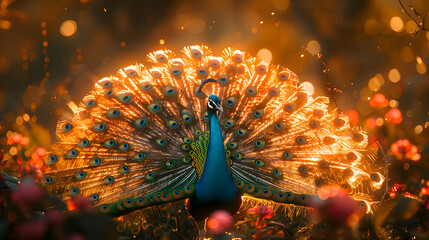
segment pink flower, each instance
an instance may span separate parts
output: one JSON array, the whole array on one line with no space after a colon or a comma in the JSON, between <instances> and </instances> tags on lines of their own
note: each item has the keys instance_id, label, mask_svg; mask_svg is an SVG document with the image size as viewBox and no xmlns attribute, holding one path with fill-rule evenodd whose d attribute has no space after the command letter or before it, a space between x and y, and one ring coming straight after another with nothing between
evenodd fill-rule
<instances>
[{"instance_id":1,"label":"pink flower","mask_svg":"<svg viewBox=\"0 0 429 240\"><path fill-rule=\"evenodd\" d=\"M210 230L211 232L216 233L221 233L227 231L227 229L231 226L232 222L232 218L228 212L221 210L213 213L207 221L207 226Z\"/></svg>"},{"instance_id":2,"label":"pink flower","mask_svg":"<svg viewBox=\"0 0 429 240\"><path fill-rule=\"evenodd\" d=\"M34 182L21 182L18 187L18 191L13 194L13 198L17 201L24 203L30 204L34 204L35 203L42 197L43 191L40 185L39 185Z\"/></svg>"},{"instance_id":3,"label":"pink flower","mask_svg":"<svg viewBox=\"0 0 429 240\"><path fill-rule=\"evenodd\" d=\"M70 200L67 201L67 206L69 211L89 211L91 210L91 206L88 198L84 196L80 195Z\"/></svg>"},{"instance_id":4,"label":"pink flower","mask_svg":"<svg viewBox=\"0 0 429 240\"><path fill-rule=\"evenodd\" d=\"M421 155L417 153L417 147L409 142L409 140L405 139L401 139L391 145L391 150L392 152L399 160L408 159L415 161L416 161L420 160L421 156Z\"/></svg>"},{"instance_id":5,"label":"pink flower","mask_svg":"<svg viewBox=\"0 0 429 240\"><path fill-rule=\"evenodd\" d=\"M20 134L15 132L15 133L11 134L13 135L7 139L7 144L10 145L16 144L25 145L29 143L29 139L28 137L24 137Z\"/></svg>"},{"instance_id":6,"label":"pink flower","mask_svg":"<svg viewBox=\"0 0 429 240\"><path fill-rule=\"evenodd\" d=\"M376 93L370 100L369 102L372 107L387 107L389 102L384 95L380 93Z\"/></svg>"},{"instance_id":7,"label":"pink flower","mask_svg":"<svg viewBox=\"0 0 429 240\"><path fill-rule=\"evenodd\" d=\"M400 110L396 108L391 108L385 115L385 120L393 123L398 124L402 122L402 115Z\"/></svg>"}]
</instances>

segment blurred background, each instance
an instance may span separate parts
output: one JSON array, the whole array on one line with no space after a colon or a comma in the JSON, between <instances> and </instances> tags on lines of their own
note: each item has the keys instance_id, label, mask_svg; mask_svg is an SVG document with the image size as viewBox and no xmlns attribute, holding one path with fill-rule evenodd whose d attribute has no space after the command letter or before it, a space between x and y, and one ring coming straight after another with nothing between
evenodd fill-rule
<instances>
[{"instance_id":1,"label":"blurred background","mask_svg":"<svg viewBox=\"0 0 429 240\"><path fill-rule=\"evenodd\" d=\"M397 188L420 197L427 197L429 190L429 82L427 68L429 60L429 37L428 27L429 2L425 0L341 0L268 0L264 1L216 0L201 1L183 0L130 0L116 1L86 0L0 0L0 137L2 170L18 176L29 170L28 164L43 168L42 156L51 143L55 141L55 127L58 117L71 112L98 79L114 73L120 68L136 62L145 62L147 53L159 49L171 49L178 53L185 45L206 44L219 55L226 46L239 48L274 64L286 66L296 73L307 89L316 95L328 95L337 108L349 116L351 124L360 126L369 132L371 144L380 143L386 153L390 169L389 186L399 184Z\"/></svg>"}]
</instances>

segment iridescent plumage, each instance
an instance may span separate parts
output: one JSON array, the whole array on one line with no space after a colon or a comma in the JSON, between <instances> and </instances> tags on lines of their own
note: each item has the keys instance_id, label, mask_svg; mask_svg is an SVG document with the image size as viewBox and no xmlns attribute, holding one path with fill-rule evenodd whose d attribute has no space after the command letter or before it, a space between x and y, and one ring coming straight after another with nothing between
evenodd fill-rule
<instances>
[{"instance_id":1,"label":"iridescent plumage","mask_svg":"<svg viewBox=\"0 0 429 240\"><path fill-rule=\"evenodd\" d=\"M41 181L46 187L67 199L83 194L102 212L114 215L120 215L139 209L169 202L190 198L189 211L196 219L204 219L212 210L229 206L232 214L244 199L260 199L278 203L308 206L312 198L317 197L318 189L325 185L336 184L348 189L351 197L362 202L361 206L369 211L378 198L372 193L382 188L384 181L384 165L377 161L376 151L367 149L368 142L366 134L358 128L351 128L346 116L328 108L328 97L313 98L299 83L297 76L288 69L263 62L242 51L228 48L218 58L205 46L191 46L183 49L183 57L175 59L175 54L170 50L157 51L148 55L149 67L135 64L118 71L116 75L101 79L83 100L72 119L60 119L57 129L58 142L53 147L46 160L50 168ZM208 95L220 108L213 112L208 107ZM200 89L201 83L207 79L216 79L208 82ZM203 208L210 210L201 214Z\"/></svg>"}]
</instances>

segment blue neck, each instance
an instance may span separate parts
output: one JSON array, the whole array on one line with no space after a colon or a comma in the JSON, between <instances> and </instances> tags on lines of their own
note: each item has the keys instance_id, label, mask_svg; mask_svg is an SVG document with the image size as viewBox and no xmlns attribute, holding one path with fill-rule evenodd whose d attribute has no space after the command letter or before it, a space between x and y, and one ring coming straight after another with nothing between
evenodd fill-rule
<instances>
[{"instance_id":1,"label":"blue neck","mask_svg":"<svg viewBox=\"0 0 429 240\"><path fill-rule=\"evenodd\" d=\"M210 136L207 156L202 174L196 186L196 195L199 200L205 202L219 201L227 203L233 201L238 193L229 171L225 152L222 134L220 127L219 120L215 114L209 114Z\"/></svg>"}]
</instances>

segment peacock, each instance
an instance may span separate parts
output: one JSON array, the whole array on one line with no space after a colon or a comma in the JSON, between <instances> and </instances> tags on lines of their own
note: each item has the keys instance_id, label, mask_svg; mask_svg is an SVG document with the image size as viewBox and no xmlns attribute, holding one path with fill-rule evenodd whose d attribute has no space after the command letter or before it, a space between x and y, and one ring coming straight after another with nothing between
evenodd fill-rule
<instances>
[{"instance_id":1,"label":"peacock","mask_svg":"<svg viewBox=\"0 0 429 240\"><path fill-rule=\"evenodd\" d=\"M347 190L350 196L358 202L363 211L372 211L380 199L376 193L382 191L385 182L384 169L376 150L369 148L367 135L361 128L350 126L347 116L329 107L329 98L322 96L314 98L300 83L296 74L287 68L270 64L236 48L225 48L220 56L215 56L206 45L194 45L183 48L181 57L177 57L172 50L158 50L147 55L148 66L137 63L121 69L114 75L103 78L97 82L75 110L73 116L64 116L58 122L56 133L59 140L46 156L47 170L40 181L47 189L69 200L80 195L86 196L94 207L103 213L119 216L141 209L186 199L188 212L196 221L205 220L212 212L221 209L234 215L245 201L259 201L308 207L316 199L321 188L334 184Z\"/></svg>"}]
</instances>

